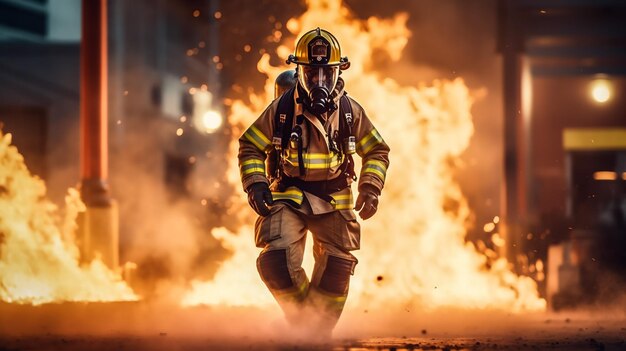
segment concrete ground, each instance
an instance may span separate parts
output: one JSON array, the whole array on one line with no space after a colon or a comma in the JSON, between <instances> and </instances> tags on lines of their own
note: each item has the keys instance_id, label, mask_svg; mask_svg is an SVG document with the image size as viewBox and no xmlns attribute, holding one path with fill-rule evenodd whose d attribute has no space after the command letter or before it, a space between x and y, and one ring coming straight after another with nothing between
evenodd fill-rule
<instances>
[{"instance_id":1,"label":"concrete ground","mask_svg":"<svg viewBox=\"0 0 626 351\"><path fill-rule=\"evenodd\" d=\"M0 351L15 350L95 350L158 350L351 350L588 350L626 350L626 319L622 312L607 311L560 313L542 313L530 315L519 315L503 312L467 311L437 311L401 314L397 311L361 314L353 310L343 316L333 339L324 341L300 337L291 333L275 310L270 311L246 308L187 308L138 302L134 303L59 304L32 306L0 304Z\"/></svg>"},{"instance_id":2,"label":"concrete ground","mask_svg":"<svg viewBox=\"0 0 626 351\"><path fill-rule=\"evenodd\" d=\"M626 350L626 342L622 331L622 336L610 333L589 337L575 333L565 337L561 336L557 337L546 336L530 338L497 336L478 338L436 338L418 337L396 338L376 338L356 340L334 340L330 342L318 344L306 343L282 343L278 341L220 340L197 338L186 338L170 337L166 335L146 336L69 336L49 335L26 337L0 337L0 351L25 350L65 350L69 351L90 350L96 351L113 350L155 350L159 351L172 350L326 350L340 351L375 350L388 350L392 351L409 350L570 350Z\"/></svg>"}]
</instances>

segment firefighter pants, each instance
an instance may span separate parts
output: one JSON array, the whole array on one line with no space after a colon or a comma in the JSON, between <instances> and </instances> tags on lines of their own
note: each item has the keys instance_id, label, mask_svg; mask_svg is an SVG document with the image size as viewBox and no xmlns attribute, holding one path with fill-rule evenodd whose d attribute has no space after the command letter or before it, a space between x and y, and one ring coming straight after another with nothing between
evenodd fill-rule
<instances>
[{"instance_id":1,"label":"firefighter pants","mask_svg":"<svg viewBox=\"0 0 626 351\"><path fill-rule=\"evenodd\" d=\"M360 226L357 222L355 214L351 209L334 211L313 216L311 208L305 200L299 209L279 200L271 208L271 214L257 219L255 226L255 237L256 245L263 249L257 260L257 267L261 277L283 310L289 322L296 325L332 330L338 321L344 306L348 292L350 278L358 261L349 251L360 249ZM313 250L315 263L310 281L301 266L302 264L307 231L312 232L314 244Z\"/></svg>"}]
</instances>

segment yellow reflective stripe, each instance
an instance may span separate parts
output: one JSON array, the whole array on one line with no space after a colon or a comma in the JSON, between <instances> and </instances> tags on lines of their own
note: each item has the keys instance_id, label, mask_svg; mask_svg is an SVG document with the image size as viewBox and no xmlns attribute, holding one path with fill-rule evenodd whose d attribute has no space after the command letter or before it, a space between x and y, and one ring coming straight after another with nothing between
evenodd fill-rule
<instances>
[{"instance_id":1,"label":"yellow reflective stripe","mask_svg":"<svg viewBox=\"0 0 626 351\"><path fill-rule=\"evenodd\" d=\"M241 176L244 176L255 173L263 174L264 176L265 172L265 171L264 167L252 167L241 171Z\"/></svg>"},{"instance_id":2,"label":"yellow reflective stripe","mask_svg":"<svg viewBox=\"0 0 626 351\"><path fill-rule=\"evenodd\" d=\"M312 169L322 169L339 166L343 161L337 154L303 154L303 159L305 164L305 168ZM298 158L297 154L290 154L286 160L290 165L295 166L299 166Z\"/></svg>"},{"instance_id":3,"label":"yellow reflective stripe","mask_svg":"<svg viewBox=\"0 0 626 351\"><path fill-rule=\"evenodd\" d=\"M328 301L327 302L339 305L345 303L347 299L347 296L336 296L330 295L324 291L320 289L316 289L316 290L319 294L319 296L325 298L323 299Z\"/></svg>"},{"instance_id":4,"label":"yellow reflective stripe","mask_svg":"<svg viewBox=\"0 0 626 351\"><path fill-rule=\"evenodd\" d=\"M308 290L309 284L307 280L304 280L301 285L295 288L286 289L286 291L282 291L276 292L276 295L280 295L282 299L283 298L289 298L297 300L297 301L302 300L306 297Z\"/></svg>"},{"instance_id":5,"label":"yellow reflective stripe","mask_svg":"<svg viewBox=\"0 0 626 351\"><path fill-rule=\"evenodd\" d=\"M387 169L385 163L375 160L371 160L366 162L363 166L361 174L362 173L363 174L367 173L371 173L375 174L379 177L384 181L386 176L386 171Z\"/></svg>"},{"instance_id":6,"label":"yellow reflective stripe","mask_svg":"<svg viewBox=\"0 0 626 351\"><path fill-rule=\"evenodd\" d=\"M361 152L362 154L366 154L370 151L377 145L381 143L383 140L382 138L376 129L373 129L370 133L357 143L357 147Z\"/></svg>"},{"instance_id":7,"label":"yellow reflective stripe","mask_svg":"<svg viewBox=\"0 0 626 351\"><path fill-rule=\"evenodd\" d=\"M352 209L353 198L352 194L346 194L342 195L331 195L334 201L333 202L334 208L338 210L348 209Z\"/></svg>"},{"instance_id":8,"label":"yellow reflective stripe","mask_svg":"<svg viewBox=\"0 0 626 351\"><path fill-rule=\"evenodd\" d=\"M241 162L241 166L244 166L252 164L259 164L263 165L264 163L265 162L259 159L253 159L255 158Z\"/></svg>"},{"instance_id":9,"label":"yellow reflective stripe","mask_svg":"<svg viewBox=\"0 0 626 351\"><path fill-rule=\"evenodd\" d=\"M336 195L332 196L335 200L340 201L338 200L352 199L352 195L350 194L346 195Z\"/></svg>"},{"instance_id":10,"label":"yellow reflective stripe","mask_svg":"<svg viewBox=\"0 0 626 351\"><path fill-rule=\"evenodd\" d=\"M339 155L337 154L310 154L307 153L303 154L303 159L310 161L319 163L320 162L328 162L332 160L339 160ZM297 161L298 157L297 153L293 153L289 155L289 159L292 159Z\"/></svg>"},{"instance_id":11,"label":"yellow reflective stripe","mask_svg":"<svg viewBox=\"0 0 626 351\"><path fill-rule=\"evenodd\" d=\"M270 144L270 140L257 128L253 124L244 134L245 137L257 147L260 151L265 151Z\"/></svg>"},{"instance_id":12,"label":"yellow reflective stripe","mask_svg":"<svg viewBox=\"0 0 626 351\"><path fill-rule=\"evenodd\" d=\"M241 163L240 168L240 174L242 177L251 174L256 173L265 174L265 166L263 161L258 159L251 159L245 161Z\"/></svg>"},{"instance_id":13,"label":"yellow reflective stripe","mask_svg":"<svg viewBox=\"0 0 626 351\"><path fill-rule=\"evenodd\" d=\"M336 156L336 154L317 153L308 153L303 155L307 157L307 158L318 159L324 159Z\"/></svg>"},{"instance_id":14,"label":"yellow reflective stripe","mask_svg":"<svg viewBox=\"0 0 626 351\"><path fill-rule=\"evenodd\" d=\"M299 205L302 203L303 199L303 192L299 189L295 187L290 187L284 192L272 192L272 196L273 200L291 200L295 202Z\"/></svg>"},{"instance_id":15,"label":"yellow reflective stripe","mask_svg":"<svg viewBox=\"0 0 626 351\"><path fill-rule=\"evenodd\" d=\"M374 166L378 168L383 172L386 173L387 169L387 167L386 163L378 160L369 160L364 163L364 167L371 166L369 165Z\"/></svg>"}]
</instances>

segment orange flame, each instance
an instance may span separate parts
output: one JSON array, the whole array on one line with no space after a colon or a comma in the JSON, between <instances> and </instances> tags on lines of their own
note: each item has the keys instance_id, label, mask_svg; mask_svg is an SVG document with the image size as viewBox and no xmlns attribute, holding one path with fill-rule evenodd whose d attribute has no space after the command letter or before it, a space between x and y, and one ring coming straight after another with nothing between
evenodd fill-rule
<instances>
[{"instance_id":1,"label":"orange flame","mask_svg":"<svg viewBox=\"0 0 626 351\"><path fill-rule=\"evenodd\" d=\"M30 174L15 146L11 146L11 134L0 135L0 300L7 302L37 304L65 301L107 301L136 300L137 297L116 272L111 271L102 261L95 259L86 266L79 266L79 251L74 242L74 234L77 214L85 209L77 190L70 188L66 197L66 219L62 222L54 204L45 198L46 190L44 181Z\"/></svg>"},{"instance_id":2,"label":"orange flame","mask_svg":"<svg viewBox=\"0 0 626 351\"><path fill-rule=\"evenodd\" d=\"M308 11L298 18L292 18L286 26L293 36L284 35L276 53L283 58L292 51L295 39L306 31L319 26L335 34L342 45L342 55L348 55L353 65L343 75L349 93L363 104L369 116L391 147L391 165L381 200L379 213L372 219L362 223L362 250L356 254L360 261L352 281L349 303L381 308L392 301L430 308L446 306L473 308L492 308L517 311L545 309L545 300L539 298L535 282L529 278L512 274L505 258L496 258L486 269L487 257L463 240L466 234L465 223L470 211L460 188L452 176L454 162L469 144L473 131L471 113L472 98L462 79L434 82L429 86L422 84L418 87L402 86L392 79L380 76L372 59L398 61L411 33L406 26L407 14L399 14L390 19L356 20L340 0L308 0ZM184 305L208 304L263 305L273 302L257 275L255 261L258 251L252 243L252 227L246 226L238 235L221 229L213 233L235 253L231 259L224 262L215 279L209 282L195 281L183 301ZM236 129L251 124L272 99L274 78L288 67L274 67L269 64L269 54L264 54L258 64L258 70L268 75L263 94L250 96L250 104L234 100L229 121ZM234 139L230 145L229 181L239 184L239 176L236 157L238 144ZM240 196L231 212L246 216L253 214ZM309 251L306 257L305 268L311 266ZM239 136L243 130L235 130L234 135Z\"/></svg>"}]
</instances>

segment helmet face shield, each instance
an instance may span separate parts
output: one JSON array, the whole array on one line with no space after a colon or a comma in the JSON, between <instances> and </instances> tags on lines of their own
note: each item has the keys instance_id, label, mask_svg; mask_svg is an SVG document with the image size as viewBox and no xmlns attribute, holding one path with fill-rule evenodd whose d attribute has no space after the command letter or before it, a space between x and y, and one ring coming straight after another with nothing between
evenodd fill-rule
<instances>
[{"instance_id":1,"label":"helmet face shield","mask_svg":"<svg viewBox=\"0 0 626 351\"><path fill-rule=\"evenodd\" d=\"M320 89L325 89L329 95L333 90L337 82L339 71L339 67L335 66L326 66L302 65L298 65L298 80L307 93L311 94L313 90Z\"/></svg>"}]
</instances>

